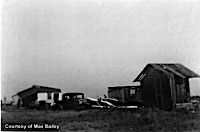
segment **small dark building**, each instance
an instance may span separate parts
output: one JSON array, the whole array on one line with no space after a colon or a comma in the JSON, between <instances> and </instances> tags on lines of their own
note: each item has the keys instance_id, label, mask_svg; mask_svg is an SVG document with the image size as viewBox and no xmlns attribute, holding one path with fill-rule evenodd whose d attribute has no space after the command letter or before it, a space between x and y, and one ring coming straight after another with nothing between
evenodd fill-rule
<instances>
[{"instance_id":1,"label":"small dark building","mask_svg":"<svg viewBox=\"0 0 200 132\"><path fill-rule=\"evenodd\" d=\"M119 100L120 101L125 102L129 102L140 101L141 99L140 91L140 87L138 86L118 86L114 87L108 87L108 97L110 98L114 98Z\"/></svg>"},{"instance_id":2,"label":"small dark building","mask_svg":"<svg viewBox=\"0 0 200 132\"><path fill-rule=\"evenodd\" d=\"M33 101L37 100L37 94L40 93L48 93L49 97L51 94L51 93L55 92L60 93L61 91L60 89L47 87L43 86L33 85L32 87L19 92L15 95L13 95L13 97L15 96L19 96L18 104L19 104L21 100L22 104L22 106L27 106ZM57 96L59 96L58 93ZM55 96L54 97L55 99Z\"/></svg>"},{"instance_id":3,"label":"small dark building","mask_svg":"<svg viewBox=\"0 0 200 132\"><path fill-rule=\"evenodd\" d=\"M136 78L133 82L140 82L141 86L141 99L142 99L145 106L150 107L155 107L167 109L171 109L175 107L177 102L178 103L186 103L190 101L190 93L189 82L189 78L200 77L200 76L192 71L181 64L147 64L147 65L142 71Z\"/></svg>"}]
</instances>

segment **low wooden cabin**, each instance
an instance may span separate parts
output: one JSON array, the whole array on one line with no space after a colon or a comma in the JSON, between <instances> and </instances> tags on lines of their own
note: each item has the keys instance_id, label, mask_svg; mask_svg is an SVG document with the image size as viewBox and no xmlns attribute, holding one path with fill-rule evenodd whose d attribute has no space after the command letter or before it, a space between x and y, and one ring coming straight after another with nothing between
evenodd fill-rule
<instances>
[{"instance_id":1,"label":"low wooden cabin","mask_svg":"<svg viewBox=\"0 0 200 132\"><path fill-rule=\"evenodd\" d=\"M19 92L15 95L11 96L16 99L18 100L15 100L16 104L21 105L25 107L29 106L30 103L39 99L37 98L39 97L43 94L45 93L46 97L43 99L46 100L50 102L48 103L52 103L53 100L58 100L59 98L59 94L61 91L60 89L48 87L43 86L33 85L32 87Z\"/></svg>"}]
</instances>

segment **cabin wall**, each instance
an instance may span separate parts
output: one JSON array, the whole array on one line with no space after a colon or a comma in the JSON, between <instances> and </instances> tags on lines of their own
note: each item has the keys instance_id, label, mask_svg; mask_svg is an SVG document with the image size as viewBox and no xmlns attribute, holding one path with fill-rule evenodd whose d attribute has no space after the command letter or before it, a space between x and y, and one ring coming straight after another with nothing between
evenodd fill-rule
<instances>
[{"instance_id":1,"label":"cabin wall","mask_svg":"<svg viewBox=\"0 0 200 132\"><path fill-rule=\"evenodd\" d=\"M112 88L114 89L110 88L108 90L108 96L109 98L113 98L113 97L119 100L120 101L124 102L137 101L141 101L141 90L138 88L133 89L135 88L128 88L124 87L126 88L118 88L120 89ZM133 90L134 92L134 94L130 92Z\"/></svg>"},{"instance_id":2,"label":"cabin wall","mask_svg":"<svg viewBox=\"0 0 200 132\"><path fill-rule=\"evenodd\" d=\"M142 86L141 93L141 97L143 101L145 106L150 107L155 107L167 109L171 109L173 106L172 100L171 97L170 83L169 78L167 75L162 72L150 67L147 70L146 75L142 81L141 82L141 88Z\"/></svg>"},{"instance_id":3,"label":"cabin wall","mask_svg":"<svg viewBox=\"0 0 200 132\"><path fill-rule=\"evenodd\" d=\"M108 97L111 98L113 97L119 100L120 101L125 102L129 100L130 98L130 88L121 88L117 89L113 88L115 89L110 89L108 92Z\"/></svg>"},{"instance_id":4,"label":"cabin wall","mask_svg":"<svg viewBox=\"0 0 200 132\"><path fill-rule=\"evenodd\" d=\"M33 101L37 100L37 93L35 94L33 94L24 98L22 98L22 106L27 106Z\"/></svg>"},{"instance_id":5,"label":"cabin wall","mask_svg":"<svg viewBox=\"0 0 200 132\"><path fill-rule=\"evenodd\" d=\"M121 89L123 90L124 99L123 100L124 102L129 101L130 97L130 88L125 88Z\"/></svg>"},{"instance_id":6,"label":"cabin wall","mask_svg":"<svg viewBox=\"0 0 200 132\"><path fill-rule=\"evenodd\" d=\"M123 90L121 89L109 89L108 92L108 96L109 98L113 98L113 97L121 101L125 100L124 99L123 94Z\"/></svg>"}]
</instances>

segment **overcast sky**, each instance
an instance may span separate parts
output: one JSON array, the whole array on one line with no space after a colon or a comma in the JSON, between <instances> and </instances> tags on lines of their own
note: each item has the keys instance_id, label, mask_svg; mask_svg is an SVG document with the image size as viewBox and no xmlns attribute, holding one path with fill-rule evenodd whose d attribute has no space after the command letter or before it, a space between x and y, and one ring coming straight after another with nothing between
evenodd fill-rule
<instances>
[{"instance_id":1,"label":"overcast sky","mask_svg":"<svg viewBox=\"0 0 200 132\"><path fill-rule=\"evenodd\" d=\"M132 85L132 82L136 77L148 63L180 63L197 73L200 74L200 1L194 1L190 0L186 1L171 1L167 0L163 1L141 0L78 0L2 0L2 45L1 47L2 51L1 66L2 78L1 82L2 96L11 96L18 92L34 85L39 85L60 88L63 92L83 92L88 96L96 97L98 95L107 94L107 86ZM200 79L191 79L191 91L192 95L200 95Z\"/></svg>"}]
</instances>

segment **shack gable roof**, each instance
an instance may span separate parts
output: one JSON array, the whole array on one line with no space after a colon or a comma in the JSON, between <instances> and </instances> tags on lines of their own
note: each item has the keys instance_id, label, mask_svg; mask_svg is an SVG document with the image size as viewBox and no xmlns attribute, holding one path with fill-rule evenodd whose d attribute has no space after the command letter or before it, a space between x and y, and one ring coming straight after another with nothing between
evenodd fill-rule
<instances>
[{"instance_id":1,"label":"shack gable roof","mask_svg":"<svg viewBox=\"0 0 200 132\"><path fill-rule=\"evenodd\" d=\"M159 63L150 63L152 64L147 64L145 68L142 71L136 78L133 82L139 82L143 79L146 74L147 69L150 67L152 67L166 74L172 73L177 75L183 78L189 78L200 77L200 76L189 69L183 65L178 63L179 64L167 64L163 63L165 64Z\"/></svg>"},{"instance_id":2,"label":"shack gable roof","mask_svg":"<svg viewBox=\"0 0 200 132\"><path fill-rule=\"evenodd\" d=\"M52 88L43 86L33 85L32 87L24 90L17 93L16 95L18 95L22 98L24 98L37 93L42 92L61 92L61 90L56 88Z\"/></svg>"}]
</instances>

